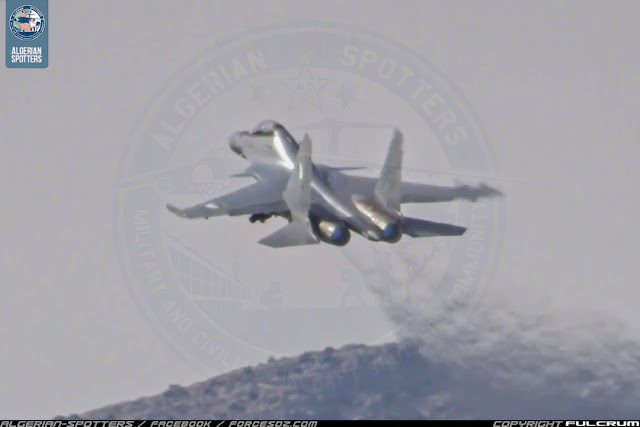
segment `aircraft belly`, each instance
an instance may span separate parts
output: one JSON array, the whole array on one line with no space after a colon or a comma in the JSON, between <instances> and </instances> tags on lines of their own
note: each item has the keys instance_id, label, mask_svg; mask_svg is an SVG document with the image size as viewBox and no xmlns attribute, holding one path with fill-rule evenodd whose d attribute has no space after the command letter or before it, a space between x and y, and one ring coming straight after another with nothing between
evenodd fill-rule
<instances>
[{"instance_id":1,"label":"aircraft belly","mask_svg":"<svg viewBox=\"0 0 640 427\"><path fill-rule=\"evenodd\" d=\"M362 216L350 200L343 200L322 181L315 177L312 183L312 188L320 205L338 219L344 222L353 229L366 237L374 240L378 238L379 232L375 225Z\"/></svg>"}]
</instances>

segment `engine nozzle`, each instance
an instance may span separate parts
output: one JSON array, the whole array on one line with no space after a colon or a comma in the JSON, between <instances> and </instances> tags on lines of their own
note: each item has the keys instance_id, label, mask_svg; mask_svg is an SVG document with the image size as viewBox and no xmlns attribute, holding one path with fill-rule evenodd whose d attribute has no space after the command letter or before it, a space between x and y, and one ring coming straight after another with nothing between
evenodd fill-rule
<instances>
[{"instance_id":1,"label":"engine nozzle","mask_svg":"<svg viewBox=\"0 0 640 427\"><path fill-rule=\"evenodd\" d=\"M344 246L349 242L351 235L350 231L344 223L323 219L319 219L312 222L314 225L316 233L324 242L338 246Z\"/></svg>"},{"instance_id":2,"label":"engine nozzle","mask_svg":"<svg viewBox=\"0 0 640 427\"><path fill-rule=\"evenodd\" d=\"M391 243L396 243L401 239L403 234L402 221L401 217L381 207L376 203L372 201L357 197L354 197L353 201L356 208L372 222L379 231L379 240Z\"/></svg>"}]
</instances>

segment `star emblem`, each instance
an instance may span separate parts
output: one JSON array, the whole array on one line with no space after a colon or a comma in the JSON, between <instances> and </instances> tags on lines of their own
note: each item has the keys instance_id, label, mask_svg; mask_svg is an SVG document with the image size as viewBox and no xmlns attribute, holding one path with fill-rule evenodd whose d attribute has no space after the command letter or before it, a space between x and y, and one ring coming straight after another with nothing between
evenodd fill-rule
<instances>
[{"instance_id":1,"label":"star emblem","mask_svg":"<svg viewBox=\"0 0 640 427\"><path fill-rule=\"evenodd\" d=\"M345 86L343 82L340 82L337 96L341 103L343 108L347 108L351 102L358 101L352 88Z\"/></svg>"},{"instance_id":2,"label":"star emblem","mask_svg":"<svg viewBox=\"0 0 640 427\"><path fill-rule=\"evenodd\" d=\"M297 79L289 79L283 82L291 90L291 95L289 109L291 110L305 103L309 104L318 110L322 109L319 90L326 85L327 80L315 77L311 66L309 56L305 55L302 60Z\"/></svg>"}]
</instances>

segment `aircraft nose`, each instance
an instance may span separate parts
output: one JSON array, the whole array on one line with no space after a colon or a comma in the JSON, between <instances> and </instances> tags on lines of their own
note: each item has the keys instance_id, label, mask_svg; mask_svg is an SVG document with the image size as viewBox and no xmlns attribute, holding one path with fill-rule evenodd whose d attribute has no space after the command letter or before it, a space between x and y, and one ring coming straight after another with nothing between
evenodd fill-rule
<instances>
[{"instance_id":1,"label":"aircraft nose","mask_svg":"<svg viewBox=\"0 0 640 427\"><path fill-rule=\"evenodd\" d=\"M239 155L243 156L241 145L241 140L243 136L247 134L246 132L235 132L229 137L228 142L230 147L232 151Z\"/></svg>"}]
</instances>

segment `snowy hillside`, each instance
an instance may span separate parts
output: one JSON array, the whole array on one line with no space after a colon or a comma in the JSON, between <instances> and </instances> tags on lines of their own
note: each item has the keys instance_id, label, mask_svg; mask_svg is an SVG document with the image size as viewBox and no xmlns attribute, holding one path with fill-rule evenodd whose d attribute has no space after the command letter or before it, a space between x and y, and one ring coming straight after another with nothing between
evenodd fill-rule
<instances>
[{"instance_id":1,"label":"snowy hillside","mask_svg":"<svg viewBox=\"0 0 640 427\"><path fill-rule=\"evenodd\" d=\"M425 348L408 341L380 346L349 345L339 349L328 348L322 351L305 353L297 357L275 360L250 368L244 368L186 387L173 385L161 394L90 411L70 418L106 419L223 419L242 418L265 419L293 418L304 419L372 419L387 418L404 419L429 418L591 418L637 417L639 412L628 391L621 389L618 393L586 397L567 392L565 387L548 384L544 386L510 385L504 382L494 383L488 373L449 364L431 362L424 357Z\"/></svg>"}]
</instances>

